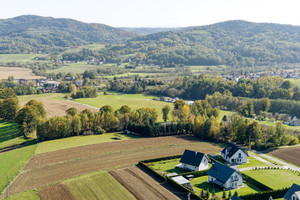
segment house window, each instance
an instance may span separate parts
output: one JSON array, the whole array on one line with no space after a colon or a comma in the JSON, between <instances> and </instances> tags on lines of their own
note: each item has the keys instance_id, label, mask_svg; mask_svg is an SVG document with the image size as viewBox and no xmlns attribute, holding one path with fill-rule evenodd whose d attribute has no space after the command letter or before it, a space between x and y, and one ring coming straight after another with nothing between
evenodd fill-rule
<instances>
[{"instance_id":1,"label":"house window","mask_svg":"<svg viewBox=\"0 0 300 200\"><path fill-rule=\"evenodd\" d=\"M240 156L238 157L241 157L241 153L237 154Z\"/></svg>"}]
</instances>

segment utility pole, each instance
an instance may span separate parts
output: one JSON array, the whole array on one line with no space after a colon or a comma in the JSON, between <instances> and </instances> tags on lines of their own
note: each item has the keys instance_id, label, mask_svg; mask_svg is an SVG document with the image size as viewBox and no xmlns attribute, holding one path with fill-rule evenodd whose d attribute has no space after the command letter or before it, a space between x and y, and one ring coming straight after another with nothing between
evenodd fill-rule
<instances>
[{"instance_id":1,"label":"utility pole","mask_svg":"<svg viewBox=\"0 0 300 200\"><path fill-rule=\"evenodd\" d=\"M187 196L188 198L188 200L190 200L190 197L191 193L189 192Z\"/></svg>"},{"instance_id":2,"label":"utility pole","mask_svg":"<svg viewBox=\"0 0 300 200\"><path fill-rule=\"evenodd\" d=\"M249 151L251 151L251 145L250 134L249 137Z\"/></svg>"}]
</instances>

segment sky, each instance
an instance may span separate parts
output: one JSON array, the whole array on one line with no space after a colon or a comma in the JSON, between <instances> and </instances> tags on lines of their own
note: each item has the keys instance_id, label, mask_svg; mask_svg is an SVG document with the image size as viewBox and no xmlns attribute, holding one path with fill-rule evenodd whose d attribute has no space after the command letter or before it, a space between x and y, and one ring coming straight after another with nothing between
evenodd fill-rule
<instances>
[{"instance_id":1,"label":"sky","mask_svg":"<svg viewBox=\"0 0 300 200\"><path fill-rule=\"evenodd\" d=\"M0 0L0 18L3 19L15 17L21 15L32 15L49 16L57 18L70 18L89 23L100 23L116 27L180 27L205 25L230 20L245 20L253 22L267 22L285 24L300 25L300 0Z\"/></svg>"}]
</instances>

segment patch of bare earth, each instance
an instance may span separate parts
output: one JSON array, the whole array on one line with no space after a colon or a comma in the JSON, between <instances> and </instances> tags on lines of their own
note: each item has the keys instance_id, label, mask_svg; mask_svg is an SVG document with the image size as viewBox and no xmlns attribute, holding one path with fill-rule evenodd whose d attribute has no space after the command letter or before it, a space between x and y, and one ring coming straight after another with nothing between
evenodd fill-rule
<instances>
[{"instance_id":1,"label":"patch of bare earth","mask_svg":"<svg viewBox=\"0 0 300 200\"><path fill-rule=\"evenodd\" d=\"M10 193L16 193L31 189L87 173L99 170L105 170L127 165L138 163L141 160L149 159L166 156L182 154L185 149L189 149L206 153L215 152L219 151L220 148L209 143L203 142L192 137L186 136L171 136L167 137L147 138L144 139L131 140L90 145L68 149L48 153L40 154L31 159L25 167L24 172L10 185Z\"/></svg>"},{"instance_id":2,"label":"patch of bare earth","mask_svg":"<svg viewBox=\"0 0 300 200\"><path fill-rule=\"evenodd\" d=\"M75 200L74 196L71 193L66 185L62 183L58 183L60 184L57 184L41 188L38 190L41 198L41 200Z\"/></svg>"},{"instance_id":3,"label":"patch of bare earth","mask_svg":"<svg viewBox=\"0 0 300 200\"><path fill-rule=\"evenodd\" d=\"M294 164L298 166L300 166L300 147L289 147L285 148L280 148L275 150L269 153L272 155L277 157L281 159L289 162Z\"/></svg>"},{"instance_id":4,"label":"patch of bare earth","mask_svg":"<svg viewBox=\"0 0 300 200\"><path fill-rule=\"evenodd\" d=\"M109 171L109 173L139 200L157 200L155 199L164 200L178 200L180 199L171 192L162 186L150 176L138 168L134 166L123 168Z\"/></svg>"},{"instance_id":5,"label":"patch of bare earth","mask_svg":"<svg viewBox=\"0 0 300 200\"><path fill-rule=\"evenodd\" d=\"M50 118L56 116L65 116L66 114L66 110L72 107L74 107L80 112L85 109L88 109L92 111L92 112L96 112L99 110L93 108L78 104L69 101L59 100L50 100L42 99L37 101L43 103L45 109L47 114L47 118ZM23 106L28 102L20 102L21 106Z\"/></svg>"},{"instance_id":6,"label":"patch of bare earth","mask_svg":"<svg viewBox=\"0 0 300 200\"><path fill-rule=\"evenodd\" d=\"M16 79L24 79L28 80L44 78L41 76L37 76L34 74L33 74L32 70L28 68L14 67L0 67L0 79L8 79L9 76L13 76L15 80Z\"/></svg>"}]
</instances>

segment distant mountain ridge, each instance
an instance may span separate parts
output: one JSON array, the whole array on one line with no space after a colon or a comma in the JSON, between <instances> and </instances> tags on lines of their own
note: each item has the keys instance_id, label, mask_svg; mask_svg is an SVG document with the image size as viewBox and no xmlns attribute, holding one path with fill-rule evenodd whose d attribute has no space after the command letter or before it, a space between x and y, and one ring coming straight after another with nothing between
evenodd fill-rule
<instances>
[{"instance_id":1,"label":"distant mountain ridge","mask_svg":"<svg viewBox=\"0 0 300 200\"><path fill-rule=\"evenodd\" d=\"M176 27L172 28L158 27L157 28L147 27L119 27L119 29L127 31L136 33L140 35L147 35L155 33L163 32L174 31L179 31L185 29L181 27L174 28Z\"/></svg>"},{"instance_id":2,"label":"distant mountain ridge","mask_svg":"<svg viewBox=\"0 0 300 200\"><path fill-rule=\"evenodd\" d=\"M33 15L25 15L13 18L0 20L0 53L23 53L37 51L47 51L51 49L73 46L91 43L101 43L105 44L110 43L120 43L137 36L137 34L115 28L102 24L91 23L90 24L71 19L46 17L42 17Z\"/></svg>"}]
</instances>

